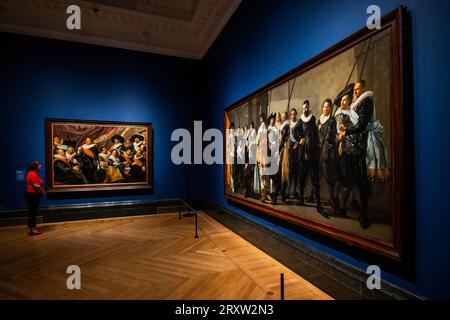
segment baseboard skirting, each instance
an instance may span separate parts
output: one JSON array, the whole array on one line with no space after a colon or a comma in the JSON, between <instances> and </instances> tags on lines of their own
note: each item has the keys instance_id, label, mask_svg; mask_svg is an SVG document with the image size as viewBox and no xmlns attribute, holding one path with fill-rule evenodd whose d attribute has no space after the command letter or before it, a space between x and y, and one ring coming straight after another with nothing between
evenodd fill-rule
<instances>
[{"instance_id":1,"label":"baseboard skirting","mask_svg":"<svg viewBox=\"0 0 450 320\"><path fill-rule=\"evenodd\" d=\"M43 207L39 208L38 219L38 223L45 223L67 221L97 219L127 216L146 215L169 212L173 212L179 209L185 212L187 209L180 199L163 199L161 200L137 200L113 202L103 202L78 204L58 205ZM0 214L0 226L26 225L26 218L28 213L26 208L19 208L21 209L3 210Z\"/></svg>"},{"instance_id":2,"label":"baseboard skirting","mask_svg":"<svg viewBox=\"0 0 450 320\"><path fill-rule=\"evenodd\" d=\"M385 299L408 300L422 300L424 298L410 292L384 280L381 281L381 289L377 290L369 290L366 285L367 275L365 271L336 258L306 244L292 238L285 234L266 225L262 224L231 210L218 203L210 203L210 206L219 211L219 214L212 214L212 217L236 233L233 223L229 223L231 220L225 221L220 216L224 214L237 220L237 224L245 223L246 229L251 228L248 232L261 232L264 237L270 237L280 242L286 247L293 249L309 259L314 260L311 264L317 269L325 274L328 274L334 279L342 285L347 287L361 296L361 299ZM264 245L259 247L257 241L254 245L265 251ZM276 259L287 266L288 264L278 257ZM303 276L302 270L292 270ZM251 242L244 234L240 234L241 237ZM314 279L305 278L309 281L314 284ZM326 292L326 288L320 288ZM241 224L238 229L242 229ZM292 268L292 264L288 267Z\"/></svg>"}]
</instances>

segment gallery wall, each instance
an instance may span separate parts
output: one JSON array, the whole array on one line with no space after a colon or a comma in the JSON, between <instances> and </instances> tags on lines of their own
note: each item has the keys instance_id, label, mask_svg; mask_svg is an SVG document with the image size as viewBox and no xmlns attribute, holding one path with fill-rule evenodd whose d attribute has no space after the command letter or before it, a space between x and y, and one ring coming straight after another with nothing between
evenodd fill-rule
<instances>
[{"instance_id":1,"label":"gallery wall","mask_svg":"<svg viewBox=\"0 0 450 320\"><path fill-rule=\"evenodd\" d=\"M2 55L0 89L0 126L3 136L0 177L1 185L0 208L21 208L25 206L23 195L24 183L16 181L16 170L26 170L26 163L34 158L44 162L44 121L46 117L81 119L153 122L154 131L154 191L153 195L44 201L42 206L63 204L140 199L151 200L194 196L218 203L252 219L273 227L296 239L363 269L367 264L320 243L237 208L225 200L223 193L223 166L176 166L171 163L170 152L173 145L169 138L174 128L183 127L192 130L192 120L203 120L203 128L223 128L223 111L226 107L324 50L365 25L367 7L372 1L354 1L244 0L202 62L147 54L118 49L1 33ZM408 199L416 204L415 281L408 281L388 273L381 274L387 280L426 297L450 297L450 260L449 211L444 199L448 199L449 161L448 152L445 147L450 135L447 123L450 116L445 94L448 90L444 75L449 74L446 48L449 31L444 29L449 2L409 0L378 0L383 14L402 4L407 6L412 15L413 41L414 104L415 152L416 199Z\"/></svg>"},{"instance_id":2,"label":"gallery wall","mask_svg":"<svg viewBox=\"0 0 450 320\"><path fill-rule=\"evenodd\" d=\"M177 166L173 165L170 158L170 151L173 145L169 138L174 129L191 125L191 116L195 94L193 77L199 62L191 60L168 57L119 49L24 36L4 33L0 33L0 41L2 45L1 81L0 92L1 99L0 124L3 140L3 154L1 162L0 178L1 184L0 206L5 210L26 207L23 197L25 183L16 181L16 170L26 170L28 161L36 159L44 163L45 159L44 134L44 122L46 117L74 119L152 122L154 130L154 191L151 195L63 200L44 200L41 206L106 201L170 199L189 196L189 167ZM45 165L40 175L45 178ZM191 75L191 81L186 81L187 75Z\"/></svg>"},{"instance_id":3,"label":"gallery wall","mask_svg":"<svg viewBox=\"0 0 450 320\"><path fill-rule=\"evenodd\" d=\"M374 1L335 1L331 0L317 1L271 1L246 0L242 2L239 8L204 59L202 64L204 85L204 127L223 127L223 109L365 26L367 17L366 10ZM414 171L416 179L416 199L408 197L407 201L414 201L416 208L416 240L412 245L415 250L415 280L408 281L388 273L381 273L384 279L425 297L450 297L450 258L449 211L443 199L448 199L448 151L438 146L449 139L449 130L445 127L450 115L444 94L448 91L444 75L448 73L448 63L447 40L450 32L444 28L450 3L443 1L407 1L381 0L376 2L384 15L400 5L406 5L412 14L412 28L414 107L406 105L406 112L413 112L415 140L414 144L416 163ZM326 245L311 240L286 228L274 224L260 216L256 216L226 201L223 188L223 168L219 166L204 166L202 170L203 184L199 195L257 221L275 228L297 240L308 244L364 270L370 261L362 262Z\"/></svg>"}]
</instances>

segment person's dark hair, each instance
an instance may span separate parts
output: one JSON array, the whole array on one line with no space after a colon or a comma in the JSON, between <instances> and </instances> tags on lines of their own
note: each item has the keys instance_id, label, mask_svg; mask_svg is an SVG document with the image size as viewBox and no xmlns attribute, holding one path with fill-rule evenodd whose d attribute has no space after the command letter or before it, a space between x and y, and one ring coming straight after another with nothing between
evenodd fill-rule
<instances>
[{"instance_id":1,"label":"person's dark hair","mask_svg":"<svg viewBox=\"0 0 450 320\"><path fill-rule=\"evenodd\" d=\"M310 104L308 99L304 101L302 105L307 104L309 105Z\"/></svg>"},{"instance_id":2,"label":"person's dark hair","mask_svg":"<svg viewBox=\"0 0 450 320\"><path fill-rule=\"evenodd\" d=\"M234 124L232 121L230 124L230 129L234 129Z\"/></svg>"},{"instance_id":3,"label":"person's dark hair","mask_svg":"<svg viewBox=\"0 0 450 320\"><path fill-rule=\"evenodd\" d=\"M266 123L267 121L266 117L264 113L261 113L259 117L261 119L262 117L263 122Z\"/></svg>"},{"instance_id":4,"label":"person's dark hair","mask_svg":"<svg viewBox=\"0 0 450 320\"><path fill-rule=\"evenodd\" d=\"M31 171L36 171L38 168L40 164L38 160L34 160L34 161L29 162L28 166L28 170Z\"/></svg>"},{"instance_id":5,"label":"person's dark hair","mask_svg":"<svg viewBox=\"0 0 450 320\"><path fill-rule=\"evenodd\" d=\"M253 120L250 124L250 127L254 129L255 127Z\"/></svg>"},{"instance_id":6,"label":"person's dark hair","mask_svg":"<svg viewBox=\"0 0 450 320\"><path fill-rule=\"evenodd\" d=\"M292 108L291 110L292 111L290 112L295 111L295 113L298 113L296 108Z\"/></svg>"},{"instance_id":7,"label":"person's dark hair","mask_svg":"<svg viewBox=\"0 0 450 320\"><path fill-rule=\"evenodd\" d=\"M361 79L356 82L359 83L364 87L366 87L366 81L363 79Z\"/></svg>"},{"instance_id":8,"label":"person's dark hair","mask_svg":"<svg viewBox=\"0 0 450 320\"><path fill-rule=\"evenodd\" d=\"M332 100L328 98L327 99L326 98L322 104L322 108L325 103L329 103L330 107L332 106Z\"/></svg>"}]
</instances>

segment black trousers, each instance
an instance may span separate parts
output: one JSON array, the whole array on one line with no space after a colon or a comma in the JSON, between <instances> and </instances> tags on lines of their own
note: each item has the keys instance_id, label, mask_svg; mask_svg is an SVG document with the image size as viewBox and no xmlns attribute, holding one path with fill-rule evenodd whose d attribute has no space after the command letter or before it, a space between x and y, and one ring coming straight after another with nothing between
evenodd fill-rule
<instances>
[{"instance_id":1,"label":"black trousers","mask_svg":"<svg viewBox=\"0 0 450 320\"><path fill-rule=\"evenodd\" d=\"M245 191L245 195L248 196L252 193L252 187L254 175L255 166L257 165L251 164L246 164L248 165L244 165L244 177Z\"/></svg>"},{"instance_id":2,"label":"black trousers","mask_svg":"<svg viewBox=\"0 0 450 320\"><path fill-rule=\"evenodd\" d=\"M34 193L26 192L25 195L25 199L27 203L28 207L28 228L35 228L36 226L36 219L39 207L39 204L41 196L39 193Z\"/></svg>"},{"instance_id":3,"label":"black trousers","mask_svg":"<svg viewBox=\"0 0 450 320\"><path fill-rule=\"evenodd\" d=\"M319 173L319 160L300 160L300 175L299 179L300 191L300 199L303 199L306 182L308 176L311 176L311 181L313 192L315 196L317 205L320 206L320 196Z\"/></svg>"},{"instance_id":4,"label":"black trousers","mask_svg":"<svg viewBox=\"0 0 450 320\"><path fill-rule=\"evenodd\" d=\"M342 178L343 188L341 196L340 203L342 209L346 209L347 202L352 189L355 184L358 189L360 194L360 198L362 209L362 213L366 214L368 204L369 194L369 182L367 176L367 171L366 158L365 154L360 155L346 154L344 153L342 157L341 164L341 172Z\"/></svg>"},{"instance_id":5,"label":"black trousers","mask_svg":"<svg viewBox=\"0 0 450 320\"><path fill-rule=\"evenodd\" d=\"M297 185L299 177L298 160L298 150L294 148L294 144L293 142L289 140L288 145L288 161L289 173L287 189L285 196L289 197L291 190L293 186L294 197L296 197L297 189Z\"/></svg>"},{"instance_id":6,"label":"black trousers","mask_svg":"<svg viewBox=\"0 0 450 320\"><path fill-rule=\"evenodd\" d=\"M330 200L334 200L336 197L336 190L335 192L337 182L338 180L338 165L336 159L332 158L326 158L328 159L324 159L320 162L319 179L319 184L322 177L324 177L328 188L330 199Z\"/></svg>"}]
</instances>

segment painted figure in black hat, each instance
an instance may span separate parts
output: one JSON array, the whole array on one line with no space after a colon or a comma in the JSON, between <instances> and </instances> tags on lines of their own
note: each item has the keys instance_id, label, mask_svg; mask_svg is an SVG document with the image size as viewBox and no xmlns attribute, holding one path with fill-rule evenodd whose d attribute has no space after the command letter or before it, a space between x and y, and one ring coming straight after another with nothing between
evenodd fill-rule
<instances>
[{"instance_id":1,"label":"painted figure in black hat","mask_svg":"<svg viewBox=\"0 0 450 320\"><path fill-rule=\"evenodd\" d=\"M113 150L117 150L120 154L121 153L124 151L124 138L120 135L115 135L109 140L114 143L113 144L110 149L109 151L112 152Z\"/></svg>"},{"instance_id":2,"label":"painted figure in black hat","mask_svg":"<svg viewBox=\"0 0 450 320\"><path fill-rule=\"evenodd\" d=\"M303 104L303 112L299 120L300 123L297 140L299 141L298 153L300 177L299 176L300 194L298 202L297 200L297 205L304 205L304 193L307 177L310 176L313 190L316 202L316 211L326 218L328 217L321 204L320 199L319 170L320 148L319 136L315 118L310 109L309 101L305 100Z\"/></svg>"},{"instance_id":3,"label":"painted figure in black hat","mask_svg":"<svg viewBox=\"0 0 450 320\"><path fill-rule=\"evenodd\" d=\"M372 101L373 92L366 90L366 83L363 79L355 83L353 91L353 96L355 100L350 107L350 111L354 111L354 116L356 123L350 127L345 127L345 125L341 125L338 140L343 141L345 137L351 137L353 143L348 145L343 144L344 148L342 155L342 159L344 164L345 174L344 184L342 194L341 213L345 213L346 202L354 184L359 190L361 205L361 212L359 220L362 228L367 229L370 225L370 221L367 213L367 209L369 197L369 183L367 175L367 167L366 160L368 135L367 128L372 119L374 111L373 100Z\"/></svg>"}]
</instances>

